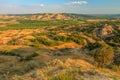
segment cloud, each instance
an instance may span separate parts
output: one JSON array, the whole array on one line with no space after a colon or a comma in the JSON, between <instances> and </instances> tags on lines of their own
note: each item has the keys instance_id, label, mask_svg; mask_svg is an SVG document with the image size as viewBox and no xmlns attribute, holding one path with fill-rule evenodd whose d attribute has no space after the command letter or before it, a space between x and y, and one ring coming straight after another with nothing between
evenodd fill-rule
<instances>
[{"instance_id":1,"label":"cloud","mask_svg":"<svg viewBox=\"0 0 120 80\"><path fill-rule=\"evenodd\" d=\"M44 4L32 4L27 6L36 7L44 7L46 5Z\"/></svg>"},{"instance_id":2,"label":"cloud","mask_svg":"<svg viewBox=\"0 0 120 80\"><path fill-rule=\"evenodd\" d=\"M40 7L44 7L45 5L44 4L40 4Z\"/></svg>"},{"instance_id":3,"label":"cloud","mask_svg":"<svg viewBox=\"0 0 120 80\"><path fill-rule=\"evenodd\" d=\"M69 5L81 5L88 4L88 2L86 1L72 1L74 2L70 2Z\"/></svg>"}]
</instances>

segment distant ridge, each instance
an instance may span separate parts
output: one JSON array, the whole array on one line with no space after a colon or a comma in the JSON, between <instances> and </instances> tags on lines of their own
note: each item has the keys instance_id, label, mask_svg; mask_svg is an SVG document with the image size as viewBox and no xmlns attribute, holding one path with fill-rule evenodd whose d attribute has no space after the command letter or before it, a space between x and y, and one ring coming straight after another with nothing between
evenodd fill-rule
<instances>
[{"instance_id":1,"label":"distant ridge","mask_svg":"<svg viewBox=\"0 0 120 80\"><path fill-rule=\"evenodd\" d=\"M14 18L18 18L23 19L27 20L25 19L30 20L66 20L72 19L76 18L74 19L81 18L105 18L114 19L112 18L116 19L120 19L120 14L83 14L69 13L38 13L34 14L0 14L0 18L9 18L7 19Z\"/></svg>"},{"instance_id":2,"label":"distant ridge","mask_svg":"<svg viewBox=\"0 0 120 80\"><path fill-rule=\"evenodd\" d=\"M61 13L56 13L58 14L52 13L45 13L43 14L14 14L2 15L4 14L0 15L1 20L2 19L7 19L18 18L28 20L67 20L71 19L71 17L67 15L65 15Z\"/></svg>"}]
</instances>

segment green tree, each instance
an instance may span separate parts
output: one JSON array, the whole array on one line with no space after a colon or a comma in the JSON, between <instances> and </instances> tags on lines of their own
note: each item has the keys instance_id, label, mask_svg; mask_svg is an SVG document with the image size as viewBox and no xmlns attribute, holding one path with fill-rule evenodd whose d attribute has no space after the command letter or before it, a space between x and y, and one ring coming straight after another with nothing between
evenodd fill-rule
<instances>
[{"instance_id":1,"label":"green tree","mask_svg":"<svg viewBox=\"0 0 120 80\"><path fill-rule=\"evenodd\" d=\"M113 51L112 47L111 47L107 45L103 45L101 48L97 49L94 55L94 59L97 63L99 68L100 67L104 67L109 64L113 62L114 55L114 51Z\"/></svg>"}]
</instances>

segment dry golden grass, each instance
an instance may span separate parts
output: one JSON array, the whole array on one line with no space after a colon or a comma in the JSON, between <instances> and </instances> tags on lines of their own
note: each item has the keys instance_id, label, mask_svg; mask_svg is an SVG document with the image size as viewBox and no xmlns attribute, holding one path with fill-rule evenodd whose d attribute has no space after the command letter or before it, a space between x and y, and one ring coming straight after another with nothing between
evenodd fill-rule
<instances>
[{"instance_id":1,"label":"dry golden grass","mask_svg":"<svg viewBox=\"0 0 120 80\"><path fill-rule=\"evenodd\" d=\"M71 42L67 43L64 43L58 46L48 47L48 49L55 50L67 48L81 48L82 46L83 45L79 45L75 43Z\"/></svg>"}]
</instances>

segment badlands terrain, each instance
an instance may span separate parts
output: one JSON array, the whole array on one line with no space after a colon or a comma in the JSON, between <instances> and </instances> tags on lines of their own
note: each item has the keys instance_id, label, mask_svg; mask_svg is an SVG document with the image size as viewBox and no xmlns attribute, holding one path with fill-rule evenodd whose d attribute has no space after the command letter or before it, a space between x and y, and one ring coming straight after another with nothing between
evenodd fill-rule
<instances>
[{"instance_id":1,"label":"badlands terrain","mask_svg":"<svg viewBox=\"0 0 120 80\"><path fill-rule=\"evenodd\" d=\"M62 13L56 14L49 13L45 14L36 14L14 15L0 15L0 80L120 80L120 22L119 17L118 15L104 16L97 15L95 16L91 15L71 14Z\"/></svg>"}]
</instances>

